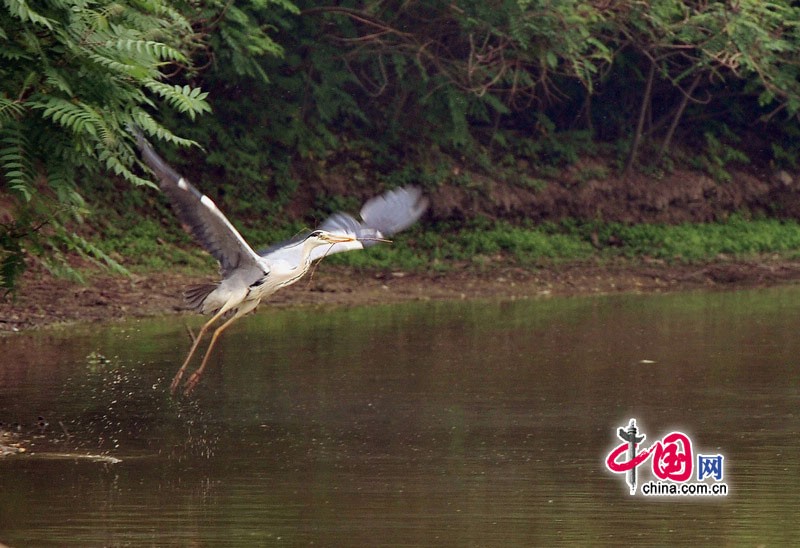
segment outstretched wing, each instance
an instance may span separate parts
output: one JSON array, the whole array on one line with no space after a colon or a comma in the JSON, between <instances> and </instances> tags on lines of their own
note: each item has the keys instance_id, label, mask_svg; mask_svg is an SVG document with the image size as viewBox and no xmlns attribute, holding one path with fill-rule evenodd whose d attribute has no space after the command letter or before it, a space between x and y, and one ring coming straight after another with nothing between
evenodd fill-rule
<instances>
[{"instance_id":1,"label":"outstretched wing","mask_svg":"<svg viewBox=\"0 0 800 548\"><path fill-rule=\"evenodd\" d=\"M319 228L337 235L350 236L356 240L350 242L319 246L311 250L310 259L314 260L330 254L362 249L378 243L378 239L388 237L413 225L424 213L428 206L428 199L422 196L421 190L415 187L406 187L392 190L366 201L361 210L362 222L345 213L335 213L321 224ZM298 264L302 256L302 243L308 233L280 243L259 252L261 256L271 261L283 260L291 264Z\"/></svg>"},{"instance_id":2,"label":"outstretched wing","mask_svg":"<svg viewBox=\"0 0 800 548\"><path fill-rule=\"evenodd\" d=\"M389 191L366 202L360 211L363 221L362 226L377 230L384 236L390 236L408 228L416 222L424 213L427 209L429 202L427 198L423 197L421 190L416 187L406 187Z\"/></svg>"},{"instance_id":3,"label":"outstretched wing","mask_svg":"<svg viewBox=\"0 0 800 548\"><path fill-rule=\"evenodd\" d=\"M222 276L226 277L238 269L261 268L259 257L212 201L173 169L158 155L139 130L134 130L140 152L144 161L158 177L161 189L169 198L177 216L183 225L208 252L220 263Z\"/></svg>"}]
</instances>

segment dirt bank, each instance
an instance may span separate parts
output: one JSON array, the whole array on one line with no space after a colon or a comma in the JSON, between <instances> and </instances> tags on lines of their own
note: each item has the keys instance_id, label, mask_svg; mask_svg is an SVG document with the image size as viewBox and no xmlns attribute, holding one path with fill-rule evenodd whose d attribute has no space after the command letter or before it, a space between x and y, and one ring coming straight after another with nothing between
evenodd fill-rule
<instances>
[{"instance_id":1,"label":"dirt bank","mask_svg":"<svg viewBox=\"0 0 800 548\"><path fill-rule=\"evenodd\" d=\"M582 295L630 292L656 292L698 289L731 289L766 286L800 281L800 261L765 260L756 262L734 262L722 261L704 265L671 265L656 263L572 264L531 269L509 268L480 272L465 268L453 270L445 274L392 272L366 273L325 265L318 269L310 280L305 280L277 294L264 306L357 305L415 300L478 298L540 298L555 295ZM0 301L0 333L15 332L59 323L81 321L104 321L113 319L183 313L181 293L186 285L202 281L202 277L170 273L156 273L127 277L96 274L84 285L53 278L40 270L31 269L24 275L16 299Z\"/></svg>"},{"instance_id":2,"label":"dirt bank","mask_svg":"<svg viewBox=\"0 0 800 548\"><path fill-rule=\"evenodd\" d=\"M747 212L751 214L791 219L800 218L800 174L778 171L774 173L732 170L729 181L721 183L701 172L683 169L678 169L654 175L635 173L623 178L616 176L610 160L585 158L559 173L557 180L542 181L540 186L526 187L473 174L471 186L443 185L431 194L431 218L435 220L470 219L478 215L492 219L537 221L586 220L601 219L607 222L676 224L686 222L700 223L723 220L736 213Z\"/></svg>"}]
</instances>

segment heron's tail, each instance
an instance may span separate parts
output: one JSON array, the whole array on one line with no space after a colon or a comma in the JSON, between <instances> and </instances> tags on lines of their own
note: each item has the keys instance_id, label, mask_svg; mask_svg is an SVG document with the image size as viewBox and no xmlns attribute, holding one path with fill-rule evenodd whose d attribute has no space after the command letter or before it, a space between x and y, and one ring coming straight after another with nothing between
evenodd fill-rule
<instances>
[{"instance_id":1,"label":"heron's tail","mask_svg":"<svg viewBox=\"0 0 800 548\"><path fill-rule=\"evenodd\" d=\"M183 293L185 304L187 308L200 311L205 313L204 308L205 301L209 294L213 292L218 287L219 283L204 283L187 287Z\"/></svg>"}]
</instances>

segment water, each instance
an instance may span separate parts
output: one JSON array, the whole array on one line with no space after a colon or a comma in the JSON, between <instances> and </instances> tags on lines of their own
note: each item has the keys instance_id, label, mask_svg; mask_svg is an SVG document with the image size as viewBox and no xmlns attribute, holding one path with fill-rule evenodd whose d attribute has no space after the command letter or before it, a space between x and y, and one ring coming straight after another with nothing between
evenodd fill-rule
<instances>
[{"instance_id":1,"label":"water","mask_svg":"<svg viewBox=\"0 0 800 548\"><path fill-rule=\"evenodd\" d=\"M798 357L800 353L800 287L740 292L577 298L509 302L421 303L341 309L262 311L227 331L195 397L173 400L165 390L190 343L184 323L197 321L180 317L47 331L0 339L0 421L28 445L28 454L0 458L0 542L10 546L289 545L356 546L521 546L619 544L785 545L800 537L800 438ZM634 417L650 443L676 429L689 435L697 450L724 455L724 480L731 489L726 497L652 499L629 495L623 476L605 470L605 456L620 443L615 431ZM653 479L649 464L639 468L641 479ZM118 464L73 454L120 458Z\"/></svg>"}]
</instances>

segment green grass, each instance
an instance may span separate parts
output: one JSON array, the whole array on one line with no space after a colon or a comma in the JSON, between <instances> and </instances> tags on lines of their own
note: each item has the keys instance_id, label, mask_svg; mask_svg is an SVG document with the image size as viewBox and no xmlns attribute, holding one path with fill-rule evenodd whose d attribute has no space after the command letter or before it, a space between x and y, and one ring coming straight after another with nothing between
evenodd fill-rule
<instances>
[{"instance_id":1,"label":"green grass","mask_svg":"<svg viewBox=\"0 0 800 548\"><path fill-rule=\"evenodd\" d=\"M592 258L609 259L621 257L631 259L648 257L672 262L695 263L717 260L723 256L730 259L748 260L767 255L776 255L785 259L800 259L800 223L770 219L751 220L735 217L723 223L667 225L625 225L617 223L588 223L566 222L523 227L500 223L454 230L449 227L418 229L406 236L400 235L393 244L357 254L344 254L336 257L341 263L361 267L408 269L432 268L447 269L447 264L466 263L486 267L499 262L522 266L582 261Z\"/></svg>"},{"instance_id":2,"label":"green grass","mask_svg":"<svg viewBox=\"0 0 800 548\"><path fill-rule=\"evenodd\" d=\"M485 270L501 265L528 267L594 260L654 258L672 263L699 263L713 261L723 257L733 260L750 260L769 255L785 259L800 259L800 224L794 221L733 217L724 223L663 225L658 224L626 225L615 223L569 221L526 226L517 226L502 222L476 221L465 227L449 225L420 226L397 236L391 244L376 245L364 252L334 255L324 259L332 263L367 270L445 271L466 266ZM207 271L214 262L175 226L172 231L154 221L144 220L128 230L107 231L98 246L130 269L154 271L178 268ZM279 229L243 230L246 238L258 248L291 236L303 227L290 226Z\"/></svg>"},{"instance_id":3,"label":"green grass","mask_svg":"<svg viewBox=\"0 0 800 548\"><path fill-rule=\"evenodd\" d=\"M176 227L171 230L152 219L142 218L136 223L123 229L113 223L104 229L102 236L95 244L101 250L132 270L151 271L183 269L190 271L207 267L213 264L213 260L192 242L191 238Z\"/></svg>"},{"instance_id":4,"label":"green grass","mask_svg":"<svg viewBox=\"0 0 800 548\"><path fill-rule=\"evenodd\" d=\"M745 259L767 254L776 254L787 259L800 258L800 224L794 221L782 221L774 219L747 220L740 217L732 217L728 222L703 224L657 225L632 225L606 224L595 227L599 243L614 241L619 243L617 253L627 257L648 256L671 261L698 262L713 260L722 255L734 258Z\"/></svg>"}]
</instances>

